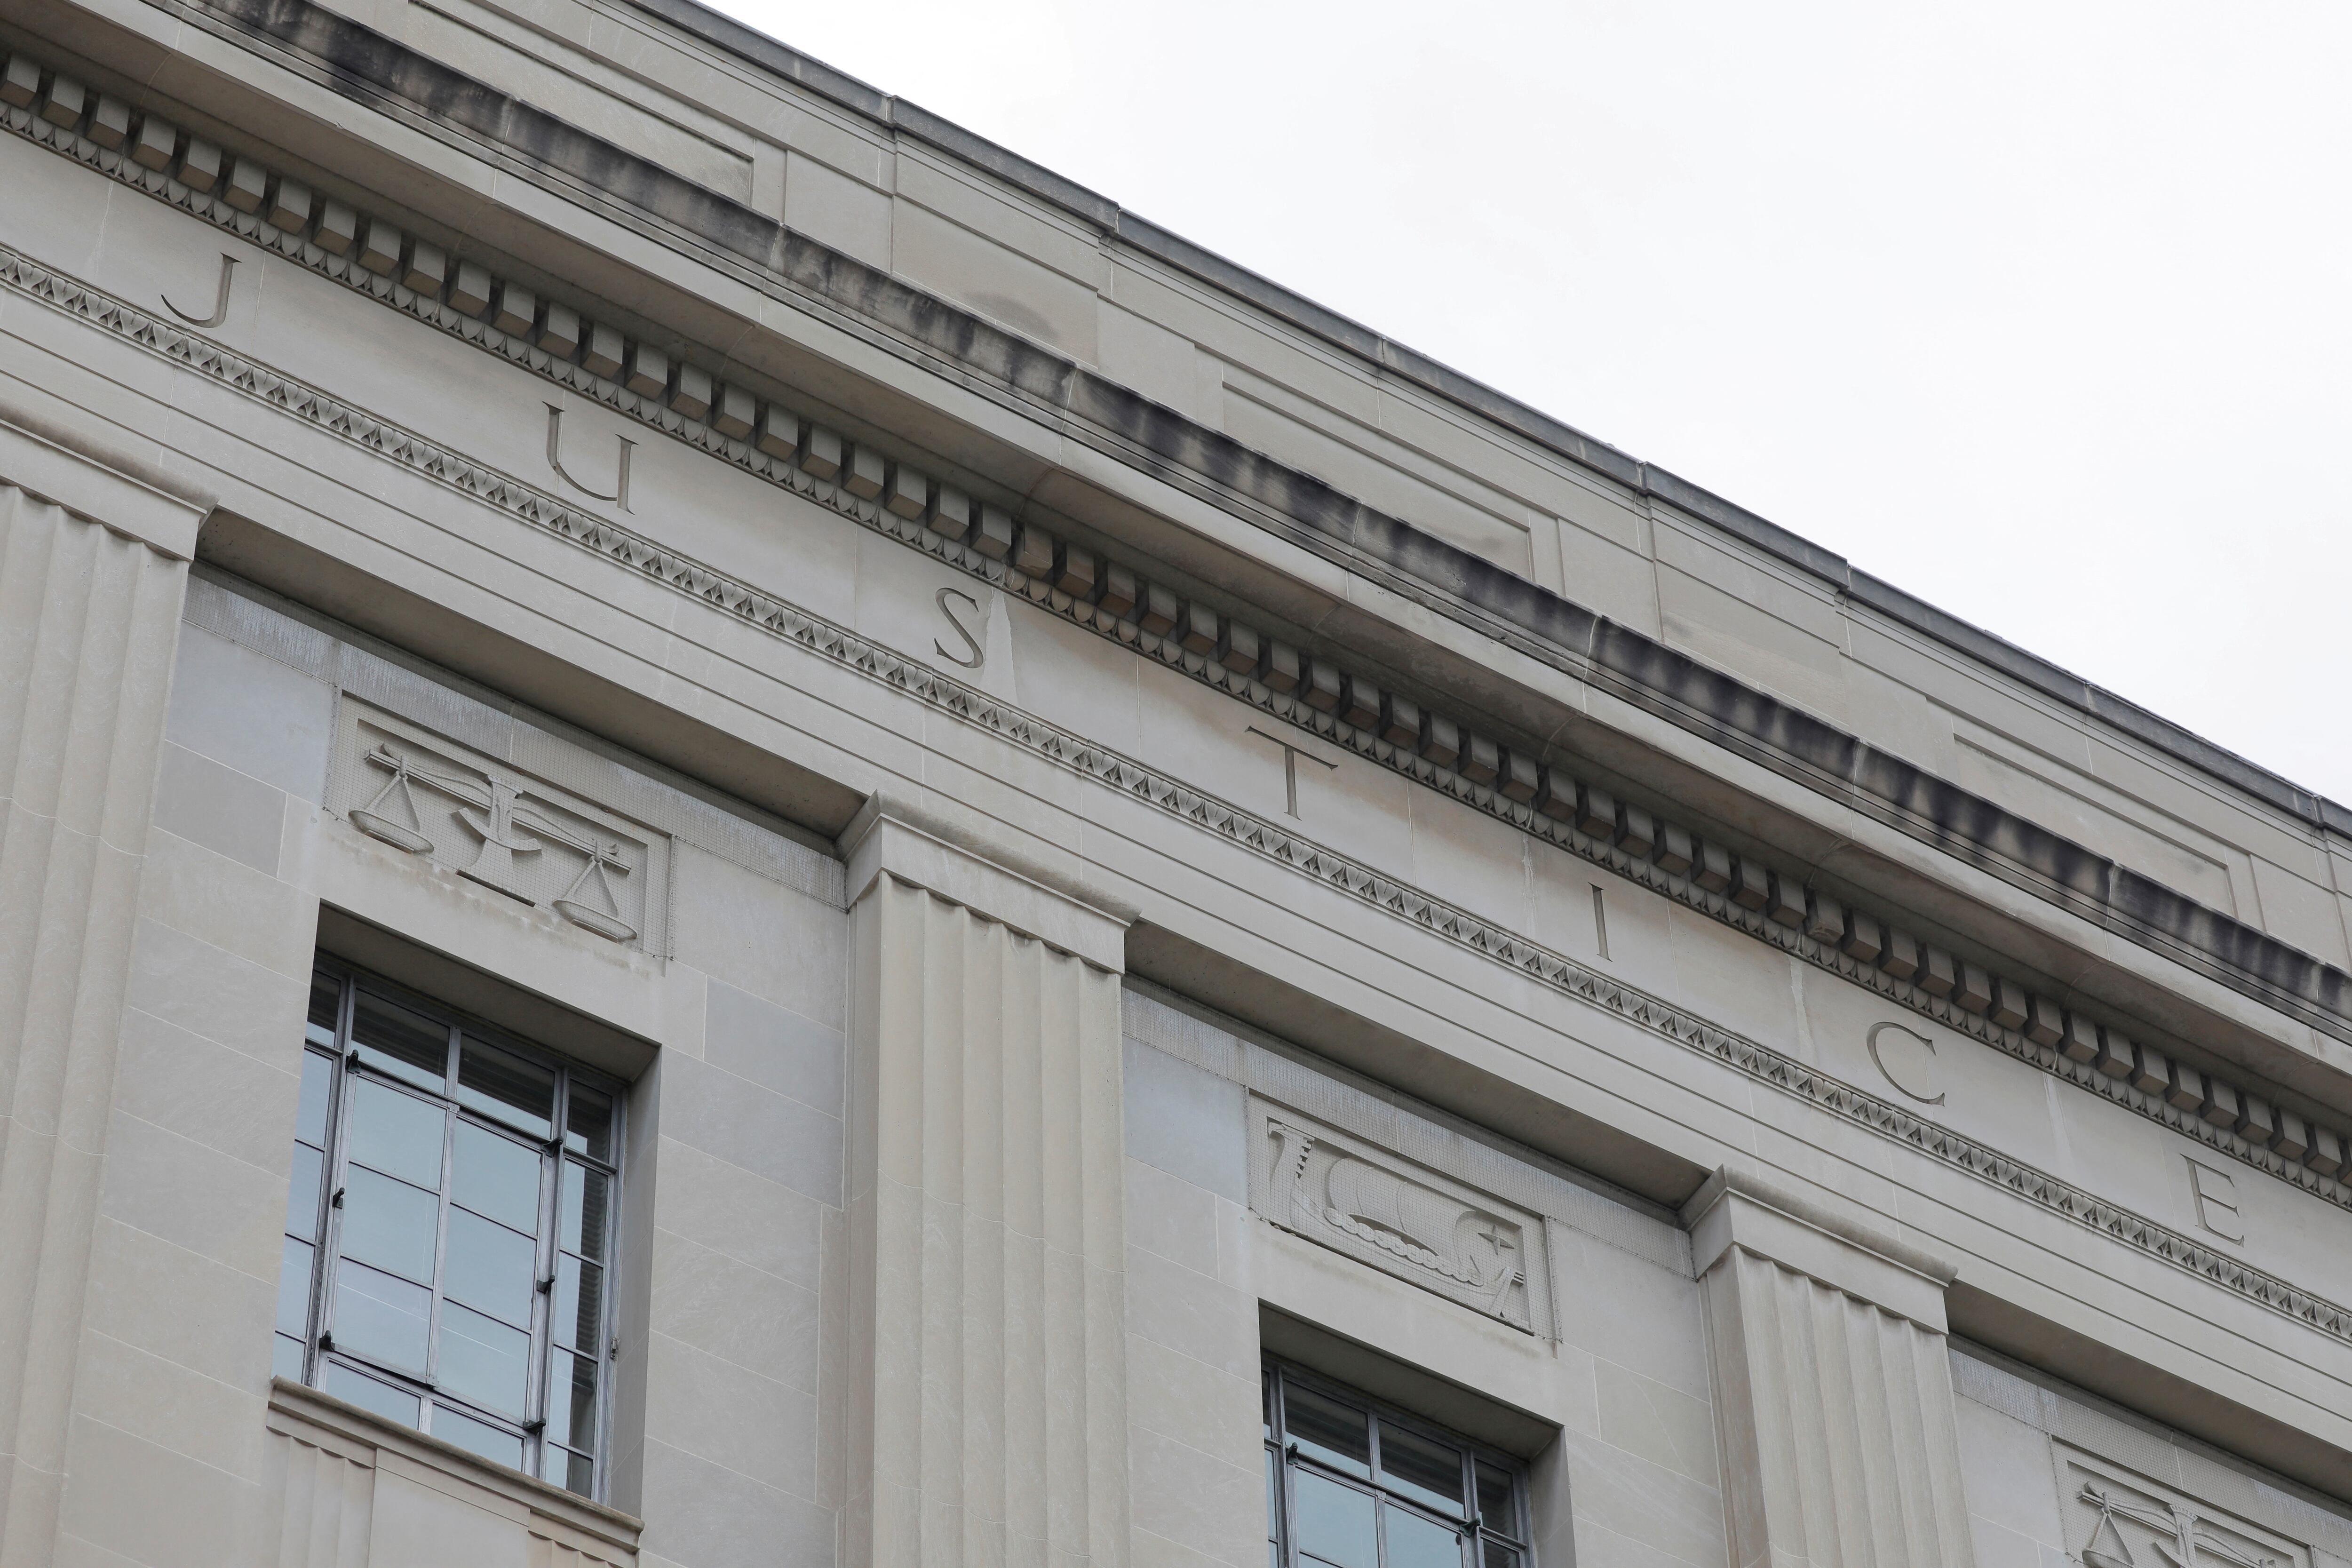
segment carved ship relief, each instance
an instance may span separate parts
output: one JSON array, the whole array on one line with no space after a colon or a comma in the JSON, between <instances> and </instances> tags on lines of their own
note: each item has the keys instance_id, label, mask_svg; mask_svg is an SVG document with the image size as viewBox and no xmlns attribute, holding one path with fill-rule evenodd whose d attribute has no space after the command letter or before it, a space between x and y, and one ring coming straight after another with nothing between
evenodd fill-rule
<instances>
[{"instance_id":1,"label":"carved ship relief","mask_svg":"<svg viewBox=\"0 0 2352 1568\"><path fill-rule=\"evenodd\" d=\"M1289 1112L1253 1106L1264 1157L1253 1163L1253 1207L1277 1226L1523 1330L1536 1331L1538 1319L1532 1309L1543 1275L1529 1251L1540 1249L1541 1221L1397 1157Z\"/></svg>"}]
</instances>

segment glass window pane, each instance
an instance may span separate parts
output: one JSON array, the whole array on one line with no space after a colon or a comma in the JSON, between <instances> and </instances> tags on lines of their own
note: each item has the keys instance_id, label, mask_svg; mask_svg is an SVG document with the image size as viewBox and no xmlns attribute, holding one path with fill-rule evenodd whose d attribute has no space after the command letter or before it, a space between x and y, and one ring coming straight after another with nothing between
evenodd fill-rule
<instances>
[{"instance_id":1,"label":"glass window pane","mask_svg":"<svg viewBox=\"0 0 2352 1568\"><path fill-rule=\"evenodd\" d=\"M603 1261L609 1177L568 1161L564 1163L562 1202L559 1235L562 1246L593 1260Z\"/></svg>"},{"instance_id":2,"label":"glass window pane","mask_svg":"<svg viewBox=\"0 0 2352 1568\"><path fill-rule=\"evenodd\" d=\"M1285 1435L1305 1454L1354 1476L1370 1478L1370 1446L1367 1415L1361 1411L1297 1384L1285 1384Z\"/></svg>"},{"instance_id":3,"label":"glass window pane","mask_svg":"<svg viewBox=\"0 0 2352 1568\"><path fill-rule=\"evenodd\" d=\"M470 1038L462 1040L457 1100L469 1110L515 1127L544 1142L553 1134L554 1073Z\"/></svg>"},{"instance_id":4,"label":"glass window pane","mask_svg":"<svg viewBox=\"0 0 2352 1568\"><path fill-rule=\"evenodd\" d=\"M558 1260L550 1331L552 1342L596 1355L602 1350L601 1319L603 1268L563 1255Z\"/></svg>"},{"instance_id":5,"label":"glass window pane","mask_svg":"<svg viewBox=\"0 0 2352 1568\"><path fill-rule=\"evenodd\" d=\"M539 1152L460 1119L454 1132L451 1192L454 1201L514 1229L535 1237L539 1232L542 1157Z\"/></svg>"},{"instance_id":6,"label":"glass window pane","mask_svg":"<svg viewBox=\"0 0 2352 1568\"><path fill-rule=\"evenodd\" d=\"M593 1461L583 1456L569 1453L550 1444L543 1450L541 1478L583 1497L593 1496Z\"/></svg>"},{"instance_id":7,"label":"glass window pane","mask_svg":"<svg viewBox=\"0 0 2352 1568\"><path fill-rule=\"evenodd\" d=\"M536 1244L529 1237L460 1209L451 1209L441 1283L445 1296L528 1329L535 1291Z\"/></svg>"},{"instance_id":8,"label":"glass window pane","mask_svg":"<svg viewBox=\"0 0 2352 1568\"><path fill-rule=\"evenodd\" d=\"M1384 1503L1382 1507L1387 1541L1386 1568L1465 1568L1462 1533L1395 1505Z\"/></svg>"},{"instance_id":9,"label":"glass window pane","mask_svg":"<svg viewBox=\"0 0 2352 1568\"><path fill-rule=\"evenodd\" d=\"M1267 1495L1267 1520L1266 1533L1270 1543L1278 1546L1279 1533L1281 1473L1276 1454L1271 1448L1265 1452L1265 1477Z\"/></svg>"},{"instance_id":10,"label":"glass window pane","mask_svg":"<svg viewBox=\"0 0 2352 1568\"><path fill-rule=\"evenodd\" d=\"M327 971L315 971L310 990L306 1035L307 1040L331 1049L334 1048L341 984L340 977Z\"/></svg>"},{"instance_id":11,"label":"glass window pane","mask_svg":"<svg viewBox=\"0 0 2352 1568\"><path fill-rule=\"evenodd\" d=\"M332 1331L337 1350L387 1365L422 1373L425 1367L431 1301L430 1291L347 1260L335 1270ZM415 1413L405 1418L414 1425Z\"/></svg>"},{"instance_id":12,"label":"glass window pane","mask_svg":"<svg viewBox=\"0 0 2352 1568\"><path fill-rule=\"evenodd\" d=\"M522 1467L522 1438L446 1406L436 1405L432 1408L430 1434L492 1461L516 1469Z\"/></svg>"},{"instance_id":13,"label":"glass window pane","mask_svg":"<svg viewBox=\"0 0 2352 1568\"><path fill-rule=\"evenodd\" d=\"M353 1085L349 1142L351 1160L437 1192L442 1181L443 1141L447 1114L441 1107L388 1087L362 1080Z\"/></svg>"},{"instance_id":14,"label":"glass window pane","mask_svg":"<svg viewBox=\"0 0 2352 1568\"><path fill-rule=\"evenodd\" d=\"M348 1171L340 1249L345 1258L357 1258L428 1286L433 1279L439 1202L437 1195L354 1165Z\"/></svg>"},{"instance_id":15,"label":"glass window pane","mask_svg":"<svg viewBox=\"0 0 2352 1568\"><path fill-rule=\"evenodd\" d=\"M565 1146L573 1152L584 1153L609 1163L612 1159L612 1134L613 1105L610 1098L598 1090L582 1085L575 1079L570 1089L566 1115Z\"/></svg>"},{"instance_id":16,"label":"glass window pane","mask_svg":"<svg viewBox=\"0 0 2352 1568\"><path fill-rule=\"evenodd\" d=\"M288 1233L306 1240L316 1241L323 1160L321 1152L299 1143L294 1145L286 1226Z\"/></svg>"},{"instance_id":17,"label":"glass window pane","mask_svg":"<svg viewBox=\"0 0 2352 1568\"><path fill-rule=\"evenodd\" d=\"M1294 1536L1299 1551L1336 1568L1378 1568L1373 1497L1307 1470L1293 1469L1295 1504Z\"/></svg>"},{"instance_id":18,"label":"glass window pane","mask_svg":"<svg viewBox=\"0 0 2352 1568\"><path fill-rule=\"evenodd\" d=\"M305 1341L309 1333L310 1307L315 1249L310 1245L288 1237L283 1243L276 1327L281 1331Z\"/></svg>"},{"instance_id":19,"label":"glass window pane","mask_svg":"<svg viewBox=\"0 0 2352 1568\"><path fill-rule=\"evenodd\" d=\"M324 1392L407 1426L415 1427L418 1422L419 1404L418 1397L337 1363L329 1363L323 1379Z\"/></svg>"},{"instance_id":20,"label":"glass window pane","mask_svg":"<svg viewBox=\"0 0 2352 1568\"><path fill-rule=\"evenodd\" d=\"M1511 1474L1498 1467L1481 1460L1475 1466L1478 1513L1485 1529L1515 1537L1519 1533Z\"/></svg>"},{"instance_id":21,"label":"glass window pane","mask_svg":"<svg viewBox=\"0 0 2352 1568\"><path fill-rule=\"evenodd\" d=\"M299 1383L302 1380L305 1343L301 1339L278 1334L273 1336L273 1375Z\"/></svg>"},{"instance_id":22,"label":"glass window pane","mask_svg":"<svg viewBox=\"0 0 2352 1568\"><path fill-rule=\"evenodd\" d=\"M1380 1464L1382 1479L1395 1489L1453 1517L1464 1517L1463 1479L1463 1457L1459 1450L1385 1421L1380 1426Z\"/></svg>"},{"instance_id":23,"label":"glass window pane","mask_svg":"<svg viewBox=\"0 0 2352 1568\"><path fill-rule=\"evenodd\" d=\"M1520 1568L1521 1555L1517 1550L1491 1540L1483 1542L1484 1568Z\"/></svg>"},{"instance_id":24,"label":"glass window pane","mask_svg":"<svg viewBox=\"0 0 2352 1568\"><path fill-rule=\"evenodd\" d=\"M592 1359L576 1357L560 1352L552 1356L548 1384L545 1434L550 1442L565 1443L582 1451L593 1453L595 1447L597 1363Z\"/></svg>"},{"instance_id":25,"label":"glass window pane","mask_svg":"<svg viewBox=\"0 0 2352 1568\"><path fill-rule=\"evenodd\" d=\"M303 1058L297 1134L299 1140L323 1148L326 1140L333 1064L331 1058L311 1051L305 1051Z\"/></svg>"},{"instance_id":26,"label":"glass window pane","mask_svg":"<svg viewBox=\"0 0 2352 1568\"><path fill-rule=\"evenodd\" d=\"M529 1354L529 1334L446 1300L442 1310L436 1384L451 1394L491 1409L520 1416L523 1414Z\"/></svg>"},{"instance_id":27,"label":"glass window pane","mask_svg":"<svg viewBox=\"0 0 2352 1568\"><path fill-rule=\"evenodd\" d=\"M362 1061L375 1070L437 1093L445 1088L450 1030L446 1026L362 989L355 1001L352 1039Z\"/></svg>"}]
</instances>

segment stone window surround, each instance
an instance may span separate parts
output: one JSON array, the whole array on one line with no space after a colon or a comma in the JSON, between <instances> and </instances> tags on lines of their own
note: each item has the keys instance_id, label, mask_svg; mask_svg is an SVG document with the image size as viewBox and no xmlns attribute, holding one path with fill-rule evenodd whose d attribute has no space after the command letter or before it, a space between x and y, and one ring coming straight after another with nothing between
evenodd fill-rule
<instances>
[{"instance_id":1,"label":"stone window surround","mask_svg":"<svg viewBox=\"0 0 2352 1568\"><path fill-rule=\"evenodd\" d=\"M614 1438L611 1426L615 1390L619 1302L626 1261L620 1244L628 1085L548 1047L528 1041L322 951L314 975L336 983L335 1050L321 1049L314 1037L304 1047L304 1061L321 1056L334 1060L324 1114L324 1157L313 1205L319 1225L309 1238L313 1258L309 1267L310 1311L303 1339L303 1361L323 1380L330 1354L351 1362L361 1374L418 1397L423 1406L448 1402L457 1416L488 1424L500 1417L426 1381L387 1369L331 1345L320 1322L339 1262L327 1245L342 1204L342 1172L349 1154L350 1080L357 1055L348 1021L354 988L428 1015L429 1021L451 1026L467 1039L557 1070L564 1096L574 1080L607 1100L610 1121L606 1152L587 1158L606 1180L604 1231L596 1254L580 1267L602 1275L596 1331L590 1351L596 1371L591 1462L595 1493L602 1494L610 1482ZM560 1231L565 1166L574 1159L568 1147L548 1144L539 1150L543 1162L552 1162L551 1198L540 1222L559 1231L533 1241L551 1247L544 1277L534 1247L534 1308L542 1305L549 1320L545 1331L532 1333L528 1352L527 1388L543 1388L553 1375L553 1363L572 1359L554 1340L552 1331L563 1252ZM424 1091L463 1122L484 1120L460 1101L459 1079L452 1073L442 1091ZM548 1440L544 1393L537 1421L505 1420L521 1426L524 1457ZM443 1300L448 1264L437 1260L426 1288L436 1304ZM445 1173L440 1194L445 1233L452 1223L446 1215L452 1194ZM516 1132L511 1123L497 1122L503 1131ZM370 1081L394 1082L376 1073Z\"/></svg>"},{"instance_id":2,"label":"stone window surround","mask_svg":"<svg viewBox=\"0 0 2352 1568\"><path fill-rule=\"evenodd\" d=\"M1294 1470L1316 1468L1314 1460L1302 1461L1295 1444L1285 1444L1276 1437L1276 1409L1293 1384L1318 1394L1328 1394L1364 1409L1382 1430L1393 1426L1458 1447L1482 1469L1492 1468L1509 1477L1509 1517L1491 1523L1479 1510L1475 1492L1471 1493L1465 1518L1447 1521L1474 1531L1471 1562L1478 1568L1538 1568L1529 1516L1528 1485L1526 1462L1306 1367L1270 1354L1263 1359L1260 1387L1269 1407L1266 1446L1269 1482L1279 1481L1285 1494L1280 1503L1269 1499L1269 1523L1281 1521L1280 1561L1289 1568L1305 1568L1309 1560L1295 1537L1297 1510L1290 1505ZM1374 1496L1385 1496L1388 1489L1377 1481L1360 1479L1357 1489Z\"/></svg>"},{"instance_id":3,"label":"stone window surround","mask_svg":"<svg viewBox=\"0 0 2352 1568\"><path fill-rule=\"evenodd\" d=\"M112 152L116 174L299 260L343 259L339 276L379 298L599 397L617 409L761 472L782 467L805 493L803 470L830 487L946 534L926 546L993 581L1031 577L1041 599L1064 597L1075 579L1080 621L1100 621L1086 608L1118 595L1121 578L1142 599L1135 613L1150 625L1153 586L1092 552L1022 523L947 482L890 462L815 423L717 382L669 345L635 344L607 326L608 345L596 347L596 323L523 289L530 321L507 303L507 284L444 247L394 229L376 245L377 221L311 192L306 184L163 122L154 135L131 107L33 62L20 74L14 64L0 95L39 140ZM2352 978L2231 919L2174 894L1997 807L1897 762L1626 630L1601 622L1575 640L1582 676L1677 722L1690 723L1692 704L1704 712L1701 732L2000 877L2325 1030L2352 1039ZM1257 674L1275 671L1285 651L1308 702L1328 716L1333 709L1361 708L1358 734L1374 735L1402 724L1385 710L1393 697L1424 730L1406 771L1426 780L1433 768L1454 794L1480 795L1488 782L1509 799L1564 817L1587 811L1576 780L1554 789L1539 763L1514 757L1508 746L1241 625L1229 640L1217 612L1162 590L1189 658L1228 661L1254 649ZM2289 789L2263 773L2256 789L2241 774L2259 772L2102 692L2080 698L2029 658L1875 583L1861 599L1973 658L2152 744L2196 752L2185 760L2330 833L2343 809ZM1402 529L1420 553L1451 550L1339 496L1358 536ZM1720 526L1735 508L1673 480L1664 498ZM1471 615L1490 635L1549 659L1513 618ZM1831 741L1837 765L1781 752L1785 731ZM1226 494L1218 503L1283 528L1265 504ZM1505 573L1514 598L1565 605ZM122 166L128 162L154 174L174 168L200 184L150 179ZM735 212L732 204L661 174L699 201ZM561 315L561 352L551 357L539 347ZM1855 596L1864 581L1838 562L1841 591ZM1780 554L1803 543L1752 519L1756 529L1782 541ZM1790 558L1819 573L1820 552L1805 545ZM1328 493L1318 483L1290 475L1282 489ZM204 7L179 7L201 26L224 26ZM1389 564L1365 556L1353 565L1386 580ZM1496 568L1465 556L1461 567L1474 576L1494 575ZM1251 471L1277 468L1254 454L1241 454ZM1795 879L1800 901L1812 894L1810 876ZM1457 750L1464 755L1460 777L1444 763ZM410 61L427 75L446 70L415 58ZM1760 896L1772 897L1768 871L1757 882ZM1801 901L1775 918L1802 919ZM1328 717L1309 728L1349 727ZM926 297L926 309L961 314ZM1615 647L1630 638L1646 651ZM1611 798L1610 808L1640 810ZM352 26L335 17L329 30Z\"/></svg>"},{"instance_id":4,"label":"stone window surround","mask_svg":"<svg viewBox=\"0 0 2352 1568\"><path fill-rule=\"evenodd\" d=\"M273 1377L264 1421L270 1432L333 1454L363 1469L396 1470L490 1512L507 1516L530 1533L593 1559L623 1566L635 1563L644 1521L626 1512L587 1500L522 1473L490 1464L471 1453L296 1382Z\"/></svg>"}]
</instances>

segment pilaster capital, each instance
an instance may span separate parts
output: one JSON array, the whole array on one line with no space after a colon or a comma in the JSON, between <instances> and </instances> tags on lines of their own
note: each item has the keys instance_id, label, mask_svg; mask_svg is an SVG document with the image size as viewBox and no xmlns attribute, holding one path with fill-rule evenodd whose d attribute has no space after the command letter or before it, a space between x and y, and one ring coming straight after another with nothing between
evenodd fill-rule
<instances>
[{"instance_id":1,"label":"pilaster capital","mask_svg":"<svg viewBox=\"0 0 2352 1568\"><path fill-rule=\"evenodd\" d=\"M985 853L959 842L957 829L908 804L878 795L870 797L835 843L846 868L846 904L855 908L883 876L919 888L1113 973L1124 973L1125 933L1134 916L1106 906L1069 878L1024 858Z\"/></svg>"},{"instance_id":2,"label":"pilaster capital","mask_svg":"<svg viewBox=\"0 0 2352 1568\"><path fill-rule=\"evenodd\" d=\"M1695 1269L1702 1278L1735 1248L1769 1260L1940 1333L1948 1331L1944 1293L1958 1272L1955 1263L1836 1214L1818 1203L1754 1175L1726 1167L1713 1174L1680 1211L1684 1226L1691 1235Z\"/></svg>"},{"instance_id":3,"label":"pilaster capital","mask_svg":"<svg viewBox=\"0 0 2352 1568\"><path fill-rule=\"evenodd\" d=\"M199 527L214 504L209 499L188 494L127 452L94 451L85 439L29 411L11 406L0 409L0 481L58 505L118 534L137 540L162 554L181 561L194 558Z\"/></svg>"}]
</instances>

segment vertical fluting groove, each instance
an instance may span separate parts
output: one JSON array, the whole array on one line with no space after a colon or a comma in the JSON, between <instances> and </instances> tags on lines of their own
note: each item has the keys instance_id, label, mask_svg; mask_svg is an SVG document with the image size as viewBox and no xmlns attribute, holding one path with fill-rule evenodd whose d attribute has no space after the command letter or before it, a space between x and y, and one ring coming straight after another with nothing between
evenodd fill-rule
<instances>
[{"instance_id":1,"label":"vertical fluting groove","mask_svg":"<svg viewBox=\"0 0 2352 1568\"><path fill-rule=\"evenodd\" d=\"M283 1458L274 1465L273 1488L278 1499L277 1568L364 1568L367 1559L374 1469L338 1453L290 1437L278 1436Z\"/></svg>"},{"instance_id":2,"label":"vertical fluting groove","mask_svg":"<svg viewBox=\"0 0 2352 1568\"><path fill-rule=\"evenodd\" d=\"M892 1568L999 1568L1016 1562L1125 1563L1123 1232L1119 1198L1118 979L977 912L881 876L857 907L857 1120L852 1148L870 1148L871 1182L853 1173L851 1203L871 1232L854 1243L871 1324L871 1417L851 1430L866 1449L854 1463L850 1495L871 1522L851 1526L845 1540L871 1539L870 1561ZM1103 1433L1115 1434L1116 1454L1101 1453Z\"/></svg>"},{"instance_id":3,"label":"vertical fluting groove","mask_svg":"<svg viewBox=\"0 0 2352 1568\"><path fill-rule=\"evenodd\" d=\"M0 1498L0 1563L15 1568L48 1560L54 1528L138 894L185 566L10 487L0 487L0 1452L7 1481Z\"/></svg>"},{"instance_id":4,"label":"vertical fluting groove","mask_svg":"<svg viewBox=\"0 0 2352 1568\"><path fill-rule=\"evenodd\" d=\"M1973 1559L1959 1483L1956 1420L1941 1333L1737 1247L1708 1275L1706 1287L1734 1562L1742 1568L1811 1563L1822 1568L1968 1568Z\"/></svg>"}]
</instances>

